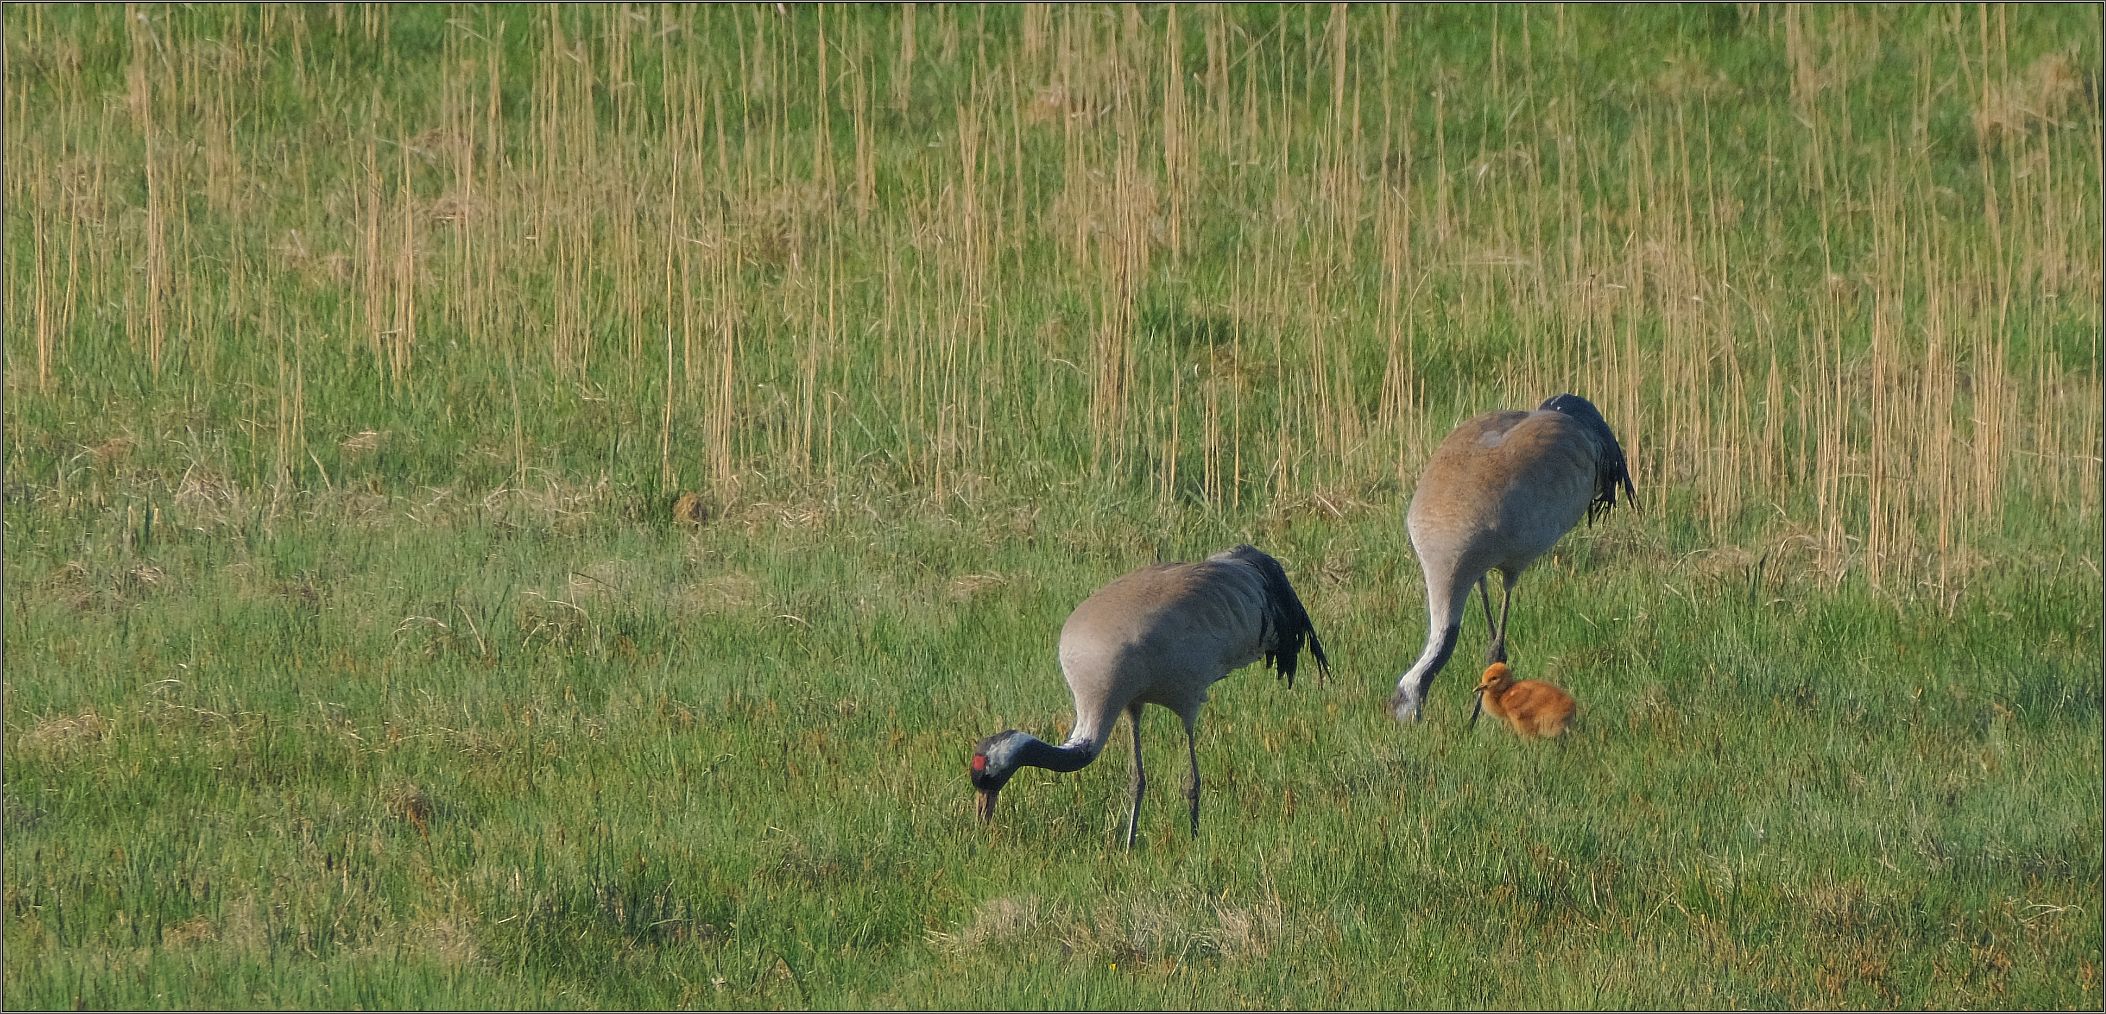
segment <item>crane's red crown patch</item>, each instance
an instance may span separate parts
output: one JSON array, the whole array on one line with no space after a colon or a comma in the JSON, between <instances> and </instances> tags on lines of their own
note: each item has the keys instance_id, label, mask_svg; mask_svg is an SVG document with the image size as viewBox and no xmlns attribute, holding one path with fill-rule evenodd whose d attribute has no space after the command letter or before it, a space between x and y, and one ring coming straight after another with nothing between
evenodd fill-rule
<instances>
[{"instance_id":1,"label":"crane's red crown patch","mask_svg":"<svg viewBox=\"0 0 2106 1014\"><path fill-rule=\"evenodd\" d=\"M984 773L987 765L987 757L983 754L976 754L972 759L971 765L972 769L975 773Z\"/></svg>"}]
</instances>

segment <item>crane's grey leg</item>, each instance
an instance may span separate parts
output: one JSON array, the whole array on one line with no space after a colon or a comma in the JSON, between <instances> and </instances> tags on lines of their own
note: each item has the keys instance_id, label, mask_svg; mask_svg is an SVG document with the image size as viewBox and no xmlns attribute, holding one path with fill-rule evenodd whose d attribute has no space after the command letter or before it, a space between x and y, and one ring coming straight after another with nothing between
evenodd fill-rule
<instances>
[{"instance_id":1,"label":"crane's grey leg","mask_svg":"<svg viewBox=\"0 0 2106 1014\"><path fill-rule=\"evenodd\" d=\"M1487 625L1488 638L1495 644L1498 639L1499 631L1494 623L1488 588L1489 582L1489 571L1476 582L1483 608L1484 617ZM1487 657L1487 664L1500 659Z\"/></svg>"},{"instance_id":2,"label":"crane's grey leg","mask_svg":"<svg viewBox=\"0 0 2106 1014\"><path fill-rule=\"evenodd\" d=\"M1485 659L1487 665L1507 661L1504 637L1514 579L1502 569L1503 595L1498 621L1494 624L1488 591L1489 571L1477 582L1490 639ZM1479 694L1475 696L1469 723L1474 726L1483 711L1483 695Z\"/></svg>"},{"instance_id":3,"label":"crane's grey leg","mask_svg":"<svg viewBox=\"0 0 2106 1014\"><path fill-rule=\"evenodd\" d=\"M1136 838L1137 824L1146 782L1141 753L1141 705L1137 703L1128 708L1129 723L1132 731L1133 757L1132 799L1126 833L1125 844L1128 849L1132 848Z\"/></svg>"},{"instance_id":4,"label":"crane's grey leg","mask_svg":"<svg viewBox=\"0 0 2106 1014\"><path fill-rule=\"evenodd\" d=\"M1497 628L1493 635L1493 642L1487 658L1487 663L1507 661L1505 638L1513 588L1517 581L1517 576L1502 573L1503 581L1503 593ZM1489 603L1487 598L1486 602L1487 618L1489 623Z\"/></svg>"},{"instance_id":5,"label":"crane's grey leg","mask_svg":"<svg viewBox=\"0 0 2106 1014\"><path fill-rule=\"evenodd\" d=\"M1186 792L1190 808L1190 823L1193 836L1197 838L1199 831L1200 793L1200 777L1196 754L1195 721L1188 716L1185 723L1187 734L1190 774Z\"/></svg>"}]
</instances>

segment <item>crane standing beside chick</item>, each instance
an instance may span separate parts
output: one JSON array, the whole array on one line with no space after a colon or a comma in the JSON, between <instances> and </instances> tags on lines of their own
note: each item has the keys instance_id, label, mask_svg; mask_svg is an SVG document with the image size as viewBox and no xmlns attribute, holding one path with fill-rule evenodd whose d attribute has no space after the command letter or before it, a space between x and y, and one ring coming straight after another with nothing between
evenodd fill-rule
<instances>
[{"instance_id":1,"label":"crane standing beside chick","mask_svg":"<svg viewBox=\"0 0 2106 1014\"><path fill-rule=\"evenodd\" d=\"M1591 517L1614 507L1619 485L1635 508L1635 493L1621 446L1601 414L1584 398L1564 392L1545 401L1534 411L1495 411L1476 416L1457 427L1438 446L1423 473L1406 515L1409 535L1424 572L1430 631L1422 653L1400 679L1389 709L1398 720L1418 721L1430 683L1452 654L1473 584L1481 594L1491 641L1486 662L1506 661L1506 624L1513 588L1523 571L1586 515ZM1505 584L1498 622L1493 624L1488 587L1489 571L1499 569Z\"/></svg>"}]
</instances>

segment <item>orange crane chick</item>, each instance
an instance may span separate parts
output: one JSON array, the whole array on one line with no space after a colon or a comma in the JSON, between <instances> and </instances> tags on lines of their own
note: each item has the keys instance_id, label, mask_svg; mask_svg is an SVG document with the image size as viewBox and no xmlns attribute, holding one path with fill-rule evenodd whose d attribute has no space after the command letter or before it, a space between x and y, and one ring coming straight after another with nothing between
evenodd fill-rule
<instances>
[{"instance_id":1,"label":"orange crane chick","mask_svg":"<svg viewBox=\"0 0 2106 1014\"><path fill-rule=\"evenodd\" d=\"M1566 731L1575 711L1575 700L1563 690L1551 684L1536 680L1516 680L1507 663L1495 662L1485 670L1477 690L1483 709L1497 718L1503 718L1524 738L1552 738Z\"/></svg>"}]
</instances>

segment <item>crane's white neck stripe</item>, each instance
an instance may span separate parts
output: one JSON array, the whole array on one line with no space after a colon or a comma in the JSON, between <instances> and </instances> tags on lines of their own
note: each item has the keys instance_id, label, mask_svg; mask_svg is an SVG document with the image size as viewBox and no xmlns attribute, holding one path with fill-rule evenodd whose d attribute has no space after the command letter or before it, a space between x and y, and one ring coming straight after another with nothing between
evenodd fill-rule
<instances>
[{"instance_id":1,"label":"crane's white neck stripe","mask_svg":"<svg viewBox=\"0 0 2106 1014\"><path fill-rule=\"evenodd\" d=\"M1034 741L1027 733L1004 738L989 748L987 755L989 771L1006 771L1016 767L1017 755L1026 743Z\"/></svg>"}]
</instances>

